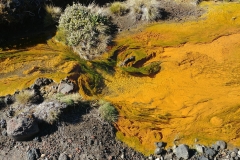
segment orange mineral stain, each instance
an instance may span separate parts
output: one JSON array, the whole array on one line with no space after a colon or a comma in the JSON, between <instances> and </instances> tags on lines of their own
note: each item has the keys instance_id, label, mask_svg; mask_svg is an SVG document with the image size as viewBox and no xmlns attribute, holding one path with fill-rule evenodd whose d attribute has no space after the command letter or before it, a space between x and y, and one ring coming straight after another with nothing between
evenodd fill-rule
<instances>
[{"instance_id":1,"label":"orange mineral stain","mask_svg":"<svg viewBox=\"0 0 240 160\"><path fill-rule=\"evenodd\" d=\"M208 14L204 15L205 19L197 22L185 22L181 24L158 24L148 27L140 33L133 33L128 37L119 36L117 41L122 48L125 46L143 50L147 53L155 52L157 54L145 63L155 62L156 61L161 62L161 71L154 76L132 76L125 73L118 69L113 77L107 76L106 87L103 94L103 98L113 103L118 108L120 115L116 126L118 130L117 137L131 146L147 155L154 152L154 142L161 141L167 142L168 146L173 146L174 139L178 143L195 144L194 140L198 139L199 143L210 145L217 140L225 140L230 145L240 146L240 119L239 117L240 107L240 34L239 27L240 23L239 18L237 21L231 20L232 16L240 16L240 13L235 4L230 5L225 3L217 4L211 4ZM125 52L123 48L119 54L121 57ZM184 27L177 27L180 25Z\"/></svg>"}]
</instances>

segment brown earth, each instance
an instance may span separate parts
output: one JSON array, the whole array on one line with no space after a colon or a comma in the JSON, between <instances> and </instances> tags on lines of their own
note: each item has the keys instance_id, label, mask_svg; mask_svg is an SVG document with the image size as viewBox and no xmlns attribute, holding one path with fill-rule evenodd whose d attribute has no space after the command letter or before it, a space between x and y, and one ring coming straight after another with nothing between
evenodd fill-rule
<instances>
[{"instance_id":1,"label":"brown earth","mask_svg":"<svg viewBox=\"0 0 240 160\"><path fill-rule=\"evenodd\" d=\"M22 160L27 159L27 153L30 149L37 148L39 156L38 160L46 160L44 159L54 160L58 159L59 155L62 153L66 154L71 160L80 160L97 159L101 160L112 159L120 160L123 155L125 159L134 160L141 160L146 158L140 153L135 151L127 146L121 142L115 139L115 129L109 124L105 122L100 118L96 109L92 109L81 106L77 106L77 107L69 109L61 116L57 122L51 125L43 123L39 125L40 127L40 132L37 134L35 139L30 141L15 141L9 137L1 135L0 138L0 160ZM6 108L0 111L1 118L6 119L6 111L10 108ZM0 128L1 133L6 129Z\"/></svg>"}]
</instances>

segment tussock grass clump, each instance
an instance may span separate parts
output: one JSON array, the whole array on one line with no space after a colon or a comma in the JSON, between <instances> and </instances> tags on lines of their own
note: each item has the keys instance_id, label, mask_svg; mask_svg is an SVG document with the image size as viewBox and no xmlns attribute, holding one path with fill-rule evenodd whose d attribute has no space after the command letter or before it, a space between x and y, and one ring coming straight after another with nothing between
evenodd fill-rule
<instances>
[{"instance_id":1,"label":"tussock grass clump","mask_svg":"<svg viewBox=\"0 0 240 160\"><path fill-rule=\"evenodd\" d=\"M162 17L161 13L160 2L156 0L148 0L150 1L142 0L130 0L126 1L126 2L129 7L130 5L131 13L137 20L139 20L154 21L160 19Z\"/></svg>"},{"instance_id":2,"label":"tussock grass clump","mask_svg":"<svg viewBox=\"0 0 240 160\"><path fill-rule=\"evenodd\" d=\"M72 6L68 6L60 17L58 29L59 31L63 31L65 36L67 45L71 46L74 51L78 53L80 57L86 60L91 60L95 58L100 56L106 50L107 46L111 41L112 37L112 29L113 25L109 18L100 13L94 12L94 10L80 4L73 4Z\"/></svg>"},{"instance_id":3,"label":"tussock grass clump","mask_svg":"<svg viewBox=\"0 0 240 160\"><path fill-rule=\"evenodd\" d=\"M100 114L101 118L110 123L115 122L117 121L118 117L118 112L112 104L108 102L102 101L99 102L100 106L98 110Z\"/></svg>"},{"instance_id":4,"label":"tussock grass clump","mask_svg":"<svg viewBox=\"0 0 240 160\"><path fill-rule=\"evenodd\" d=\"M74 105L74 103L78 103L79 102L83 99L81 95L78 93L68 94L66 95L62 94L58 93L60 94L56 94L54 98L58 100L63 103L66 103L68 105Z\"/></svg>"},{"instance_id":5,"label":"tussock grass clump","mask_svg":"<svg viewBox=\"0 0 240 160\"><path fill-rule=\"evenodd\" d=\"M111 4L110 9L111 12L116 15L121 16L127 13L128 10L125 3L117 2L115 2Z\"/></svg>"},{"instance_id":6,"label":"tussock grass clump","mask_svg":"<svg viewBox=\"0 0 240 160\"><path fill-rule=\"evenodd\" d=\"M62 9L60 7L56 7L52 5L46 5L45 8L46 14L44 18L44 26L46 27L54 25L57 23L62 12Z\"/></svg>"},{"instance_id":7,"label":"tussock grass clump","mask_svg":"<svg viewBox=\"0 0 240 160\"><path fill-rule=\"evenodd\" d=\"M20 104L28 104L26 103L30 102L30 100L34 95L34 91L32 90L24 90L20 92L18 93L20 94L16 94L15 97L17 103Z\"/></svg>"}]
</instances>

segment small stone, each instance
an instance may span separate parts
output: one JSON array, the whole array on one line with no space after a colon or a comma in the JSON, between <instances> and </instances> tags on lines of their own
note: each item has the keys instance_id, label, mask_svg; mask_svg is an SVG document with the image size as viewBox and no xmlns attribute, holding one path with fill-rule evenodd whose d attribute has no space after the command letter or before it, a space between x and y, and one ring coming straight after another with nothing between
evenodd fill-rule
<instances>
[{"instance_id":1,"label":"small stone","mask_svg":"<svg viewBox=\"0 0 240 160\"><path fill-rule=\"evenodd\" d=\"M198 159L201 160L207 160L209 159L203 156L202 156Z\"/></svg>"},{"instance_id":2,"label":"small stone","mask_svg":"<svg viewBox=\"0 0 240 160\"><path fill-rule=\"evenodd\" d=\"M202 145L196 144L195 147L197 152L199 153L203 153L204 151L204 149Z\"/></svg>"},{"instance_id":3,"label":"small stone","mask_svg":"<svg viewBox=\"0 0 240 160\"><path fill-rule=\"evenodd\" d=\"M28 150L27 155L27 160L36 160L40 157L39 156L37 149L33 148L34 149Z\"/></svg>"},{"instance_id":4,"label":"small stone","mask_svg":"<svg viewBox=\"0 0 240 160\"><path fill-rule=\"evenodd\" d=\"M67 139L68 143L72 143L72 139L68 139L68 141Z\"/></svg>"},{"instance_id":5,"label":"small stone","mask_svg":"<svg viewBox=\"0 0 240 160\"><path fill-rule=\"evenodd\" d=\"M154 153L157 155L159 155L164 151L160 148L156 148Z\"/></svg>"},{"instance_id":6,"label":"small stone","mask_svg":"<svg viewBox=\"0 0 240 160\"><path fill-rule=\"evenodd\" d=\"M237 153L235 152L231 152L230 156L234 158L235 157L237 156Z\"/></svg>"},{"instance_id":7,"label":"small stone","mask_svg":"<svg viewBox=\"0 0 240 160\"><path fill-rule=\"evenodd\" d=\"M41 154L41 158L44 158L46 155L45 154Z\"/></svg>"},{"instance_id":8,"label":"small stone","mask_svg":"<svg viewBox=\"0 0 240 160\"><path fill-rule=\"evenodd\" d=\"M237 152L240 157L240 150Z\"/></svg>"},{"instance_id":9,"label":"small stone","mask_svg":"<svg viewBox=\"0 0 240 160\"><path fill-rule=\"evenodd\" d=\"M2 136L7 136L7 132L5 128L2 132Z\"/></svg>"},{"instance_id":10,"label":"small stone","mask_svg":"<svg viewBox=\"0 0 240 160\"><path fill-rule=\"evenodd\" d=\"M38 136L34 138L33 141L40 142L41 141L40 136L39 138Z\"/></svg>"},{"instance_id":11,"label":"small stone","mask_svg":"<svg viewBox=\"0 0 240 160\"><path fill-rule=\"evenodd\" d=\"M219 151L220 147L219 145L215 144L213 144L212 147L215 151Z\"/></svg>"},{"instance_id":12,"label":"small stone","mask_svg":"<svg viewBox=\"0 0 240 160\"><path fill-rule=\"evenodd\" d=\"M27 152L30 148L28 145L26 148L26 150Z\"/></svg>"},{"instance_id":13,"label":"small stone","mask_svg":"<svg viewBox=\"0 0 240 160\"><path fill-rule=\"evenodd\" d=\"M207 156L212 157L216 154L216 151L210 148L206 148L206 151L205 152Z\"/></svg>"},{"instance_id":14,"label":"small stone","mask_svg":"<svg viewBox=\"0 0 240 160\"><path fill-rule=\"evenodd\" d=\"M217 141L216 144L217 145L221 148L219 149L223 149L222 150L227 148L227 145L225 141Z\"/></svg>"},{"instance_id":15,"label":"small stone","mask_svg":"<svg viewBox=\"0 0 240 160\"><path fill-rule=\"evenodd\" d=\"M172 153L174 151L170 148L168 148L167 151L167 153Z\"/></svg>"},{"instance_id":16,"label":"small stone","mask_svg":"<svg viewBox=\"0 0 240 160\"><path fill-rule=\"evenodd\" d=\"M6 128L7 125L6 120L2 119L1 118L0 123L1 128Z\"/></svg>"},{"instance_id":17,"label":"small stone","mask_svg":"<svg viewBox=\"0 0 240 160\"><path fill-rule=\"evenodd\" d=\"M164 146L164 143L162 142L157 142L155 143L156 147L160 148Z\"/></svg>"},{"instance_id":18,"label":"small stone","mask_svg":"<svg viewBox=\"0 0 240 160\"><path fill-rule=\"evenodd\" d=\"M238 153L239 149L238 148L234 148L233 151L236 153Z\"/></svg>"},{"instance_id":19,"label":"small stone","mask_svg":"<svg viewBox=\"0 0 240 160\"><path fill-rule=\"evenodd\" d=\"M148 158L149 160L153 160L153 156L149 156Z\"/></svg>"},{"instance_id":20,"label":"small stone","mask_svg":"<svg viewBox=\"0 0 240 160\"><path fill-rule=\"evenodd\" d=\"M67 155L65 153L61 153L58 159L59 160L68 160L69 159Z\"/></svg>"},{"instance_id":21,"label":"small stone","mask_svg":"<svg viewBox=\"0 0 240 160\"><path fill-rule=\"evenodd\" d=\"M178 158L182 158L187 159L189 158L189 147L188 146L184 144L180 144L175 150L175 153Z\"/></svg>"}]
</instances>

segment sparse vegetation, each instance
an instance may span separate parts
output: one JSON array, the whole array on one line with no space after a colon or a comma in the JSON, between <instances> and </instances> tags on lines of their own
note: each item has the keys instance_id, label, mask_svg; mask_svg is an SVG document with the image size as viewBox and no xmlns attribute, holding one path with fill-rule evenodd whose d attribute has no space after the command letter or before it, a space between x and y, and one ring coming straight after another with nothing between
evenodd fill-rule
<instances>
[{"instance_id":1,"label":"sparse vegetation","mask_svg":"<svg viewBox=\"0 0 240 160\"><path fill-rule=\"evenodd\" d=\"M117 121L118 117L118 113L117 111L114 107L110 102L100 101L99 104L100 106L98 110L100 114L100 115L102 118L103 119L108 122L111 123Z\"/></svg>"},{"instance_id":2,"label":"sparse vegetation","mask_svg":"<svg viewBox=\"0 0 240 160\"><path fill-rule=\"evenodd\" d=\"M54 25L57 23L62 12L62 9L59 7L58 7L51 5L46 5L45 7L46 15L44 17L44 26L46 27Z\"/></svg>"},{"instance_id":3,"label":"sparse vegetation","mask_svg":"<svg viewBox=\"0 0 240 160\"><path fill-rule=\"evenodd\" d=\"M127 3L129 7L130 5L131 13L132 15L136 17L136 19L140 20L153 21L160 19L162 16L161 14L160 1L154 0L144 1L146 0L129 0L125 3Z\"/></svg>"},{"instance_id":4,"label":"sparse vegetation","mask_svg":"<svg viewBox=\"0 0 240 160\"><path fill-rule=\"evenodd\" d=\"M110 9L111 12L116 15L121 16L127 13L128 10L125 4L126 3L117 2L115 2L111 4Z\"/></svg>"},{"instance_id":5,"label":"sparse vegetation","mask_svg":"<svg viewBox=\"0 0 240 160\"><path fill-rule=\"evenodd\" d=\"M64 30L63 31L66 36L67 45L71 46L75 52L77 52L82 59L91 60L95 58L100 56L106 49L107 45L111 42L112 36L111 37L112 31L113 26L109 18L99 13L95 13L86 7L80 4L73 4L72 6L68 6L60 17L58 31Z\"/></svg>"},{"instance_id":6,"label":"sparse vegetation","mask_svg":"<svg viewBox=\"0 0 240 160\"><path fill-rule=\"evenodd\" d=\"M34 91L32 90L24 90L22 91L18 94L15 95L16 102L19 104L27 104L34 95Z\"/></svg>"},{"instance_id":7,"label":"sparse vegetation","mask_svg":"<svg viewBox=\"0 0 240 160\"><path fill-rule=\"evenodd\" d=\"M158 62L153 62L151 63L146 66L141 67L137 68L133 67L121 67L122 70L127 72L130 73L139 73L143 75L150 75L155 74L160 71L161 67L160 68L160 63Z\"/></svg>"},{"instance_id":8,"label":"sparse vegetation","mask_svg":"<svg viewBox=\"0 0 240 160\"><path fill-rule=\"evenodd\" d=\"M56 94L51 98L53 98L59 100L61 102L65 103L70 106L74 105L74 103L77 103L81 101L82 99L81 95L78 93L69 94L65 95L65 94L58 93Z\"/></svg>"}]
</instances>

